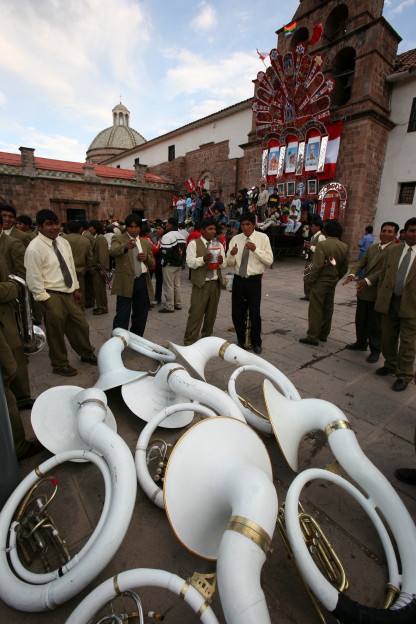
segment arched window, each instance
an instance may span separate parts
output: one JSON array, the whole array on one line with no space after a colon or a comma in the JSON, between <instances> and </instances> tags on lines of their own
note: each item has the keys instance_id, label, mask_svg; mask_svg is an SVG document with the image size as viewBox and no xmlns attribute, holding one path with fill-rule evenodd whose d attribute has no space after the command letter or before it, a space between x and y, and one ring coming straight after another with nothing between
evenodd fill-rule
<instances>
[{"instance_id":1,"label":"arched window","mask_svg":"<svg viewBox=\"0 0 416 624\"><path fill-rule=\"evenodd\" d=\"M335 56L332 67L332 72L335 82L334 89L331 95L331 106L341 106L345 104L350 100L351 96L356 60L356 54L355 49L350 46L339 51L337 55Z\"/></svg>"},{"instance_id":2,"label":"arched window","mask_svg":"<svg viewBox=\"0 0 416 624\"><path fill-rule=\"evenodd\" d=\"M341 4L336 7L333 10L329 15L325 24L324 30L324 34L330 42L344 35L346 31L346 25L348 18L348 8L345 4Z\"/></svg>"},{"instance_id":3,"label":"arched window","mask_svg":"<svg viewBox=\"0 0 416 624\"><path fill-rule=\"evenodd\" d=\"M302 27L294 33L291 38L290 45L290 49L295 52L296 46L300 43L304 43L306 44L309 40L309 32L307 28L306 27Z\"/></svg>"}]
</instances>

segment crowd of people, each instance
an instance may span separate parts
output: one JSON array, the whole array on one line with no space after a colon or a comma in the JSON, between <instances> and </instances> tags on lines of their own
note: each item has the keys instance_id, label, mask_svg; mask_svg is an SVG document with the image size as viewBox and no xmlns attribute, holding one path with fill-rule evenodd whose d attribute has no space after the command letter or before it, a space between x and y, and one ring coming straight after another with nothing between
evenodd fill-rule
<instances>
[{"instance_id":1,"label":"crowd of people","mask_svg":"<svg viewBox=\"0 0 416 624\"><path fill-rule=\"evenodd\" d=\"M69 364L65 337L84 364L97 365L97 359L89 338L89 329L85 309L92 308L92 315L108 315L108 292L116 297L116 310L112 326L125 328L143 337L150 309L160 304L159 313L166 314L182 309L180 278L183 268L188 267L192 290L183 343L188 345L213 333L223 282L222 270L228 267L234 270L232 289L232 318L239 347L247 348L247 326L250 334L249 345L257 355L262 352L261 323L261 289L263 272L273 263L273 253L267 231L271 224L282 228L289 236L307 223L309 235L305 241L304 299L309 302L307 335L299 342L314 346L327 341L331 328L336 284L347 274L343 284L355 283L357 288L356 341L345 348L360 351L370 350L367 361L374 364L384 355L384 365L376 370L377 375L396 375L393 390L402 392L413 379L416 335L416 265L414 258L416 247L416 217L407 221L399 239L399 226L393 222L383 223L380 233L380 243L375 243L370 225L359 245L359 256L348 273L348 246L341 241L342 227L337 220L322 221L316 213L314 201L304 202L295 194L286 212L276 189L270 195L262 184L248 193L244 189L231 198L226 208L220 199L213 200L207 190L176 199L172 217L149 222L132 213L122 221L70 221L63 227L54 211L44 209L37 212L35 225L26 215L18 216L12 206L0 205L0 362L18 458L27 458L41 449L39 443L25 440L19 412L33 404L22 341L11 304L18 298L17 286L7 278L11 273L25 279L30 293L33 316L37 324L44 322L52 373L68 377L76 376L77 370Z\"/></svg>"}]
</instances>

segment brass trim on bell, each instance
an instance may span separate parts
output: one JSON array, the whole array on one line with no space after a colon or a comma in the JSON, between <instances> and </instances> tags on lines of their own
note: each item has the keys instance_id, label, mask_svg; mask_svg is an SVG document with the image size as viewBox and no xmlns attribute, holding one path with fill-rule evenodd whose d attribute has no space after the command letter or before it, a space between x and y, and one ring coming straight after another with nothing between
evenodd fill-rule
<instances>
[{"instance_id":1,"label":"brass trim on bell","mask_svg":"<svg viewBox=\"0 0 416 624\"><path fill-rule=\"evenodd\" d=\"M119 587L118 582L118 575L115 575L113 578L113 585L115 592L117 595L121 595L122 593Z\"/></svg>"},{"instance_id":2,"label":"brass trim on bell","mask_svg":"<svg viewBox=\"0 0 416 624\"><path fill-rule=\"evenodd\" d=\"M218 354L221 359L224 359L225 352L227 349L231 344L229 341L225 341L221 346Z\"/></svg>"},{"instance_id":3,"label":"brass trim on bell","mask_svg":"<svg viewBox=\"0 0 416 624\"><path fill-rule=\"evenodd\" d=\"M209 605L207 601L205 601L201 606L196 614L200 618L205 611Z\"/></svg>"},{"instance_id":4,"label":"brass trim on bell","mask_svg":"<svg viewBox=\"0 0 416 624\"><path fill-rule=\"evenodd\" d=\"M184 370L186 369L182 366L179 366L172 369L168 372L166 381L168 382L169 379L173 372L180 370Z\"/></svg>"},{"instance_id":5,"label":"brass trim on bell","mask_svg":"<svg viewBox=\"0 0 416 624\"><path fill-rule=\"evenodd\" d=\"M112 337L116 337L120 339L123 343L126 348L128 345L128 343L124 337L124 336L116 334Z\"/></svg>"},{"instance_id":6,"label":"brass trim on bell","mask_svg":"<svg viewBox=\"0 0 416 624\"><path fill-rule=\"evenodd\" d=\"M188 590L190 583L187 581L185 581L183 586L182 586L181 590L179 594L179 598L184 600L185 598L186 591Z\"/></svg>"},{"instance_id":7,"label":"brass trim on bell","mask_svg":"<svg viewBox=\"0 0 416 624\"><path fill-rule=\"evenodd\" d=\"M210 601L216 589L216 573L209 573L205 574L194 572L190 580L190 584L204 597L206 601Z\"/></svg>"},{"instance_id":8,"label":"brass trim on bell","mask_svg":"<svg viewBox=\"0 0 416 624\"><path fill-rule=\"evenodd\" d=\"M330 435L337 430L342 429L351 429L351 426L349 422L341 419L339 419L330 423L326 426L324 431L327 438L329 438Z\"/></svg>"},{"instance_id":9,"label":"brass trim on bell","mask_svg":"<svg viewBox=\"0 0 416 624\"><path fill-rule=\"evenodd\" d=\"M44 475L41 471L38 465L34 470L34 471L39 478L43 478L44 476Z\"/></svg>"},{"instance_id":10,"label":"brass trim on bell","mask_svg":"<svg viewBox=\"0 0 416 624\"><path fill-rule=\"evenodd\" d=\"M266 554L270 551L271 543L271 538L261 526L254 522L246 518L239 516L232 516L228 522L225 530L233 530L247 537L257 544Z\"/></svg>"}]
</instances>

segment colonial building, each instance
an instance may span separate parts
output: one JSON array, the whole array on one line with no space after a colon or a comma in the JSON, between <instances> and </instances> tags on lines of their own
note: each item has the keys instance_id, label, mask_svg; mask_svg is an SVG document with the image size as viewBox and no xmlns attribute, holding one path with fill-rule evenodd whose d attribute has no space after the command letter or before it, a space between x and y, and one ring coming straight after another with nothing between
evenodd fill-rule
<instances>
[{"instance_id":1,"label":"colonial building","mask_svg":"<svg viewBox=\"0 0 416 624\"><path fill-rule=\"evenodd\" d=\"M54 210L62 222L72 219L123 219L128 214L132 212L151 219L158 217L166 218L171 205L174 186L163 177L147 172L145 166L137 164L135 168L127 170L91 164L64 161L34 157L34 149L22 147L19 154L0 153L0 202L14 205L18 215L27 214L33 218L39 209L46 208Z\"/></svg>"}]
</instances>

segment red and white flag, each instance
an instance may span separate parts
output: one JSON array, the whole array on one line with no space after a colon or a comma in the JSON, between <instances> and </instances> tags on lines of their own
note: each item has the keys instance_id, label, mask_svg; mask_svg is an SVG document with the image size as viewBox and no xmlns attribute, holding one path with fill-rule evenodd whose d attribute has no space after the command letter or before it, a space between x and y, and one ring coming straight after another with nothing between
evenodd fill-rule
<instances>
[{"instance_id":1,"label":"red and white flag","mask_svg":"<svg viewBox=\"0 0 416 624\"><path fill-rule=\"evenodd\" d=\"M257 48L256 50L258 55L261 60L263 61L269 56L269 52L260 52Z\"/></svg>"},{"instance_id":2,"label":"red and white flag","mask_svg":"<svg viewBox=\"0 0 416 624\"><path fill-rule=\"evenodd\" d=\"M325 159L324 172L318 176L323 179L327 179L334 178L340 145L340 141L342 126L342 121L338 121L334 123L327 125L328 135L328 143L326 151Z\"/></svg>"},{"instance_id":3,"label":"red and white flag","mask_svg":"<svg viewBox=\"0 0 416 624\"><path fill-rule=\"evenodd\" d=\"M203 188L204 186L204 179L200 179L198 182L198 187Z\"/></svg>"},{"instance_id":4,"label":"red and white flag","mask_svg":"<svg viewBox=\"0 0 416 624\"><path fill-rule=\"evenodd\" d=\"M191 177L186 180L186 185L189 192L191 192L195 190L195 184L194 180Z\"/></svg>"}]
</instances>

